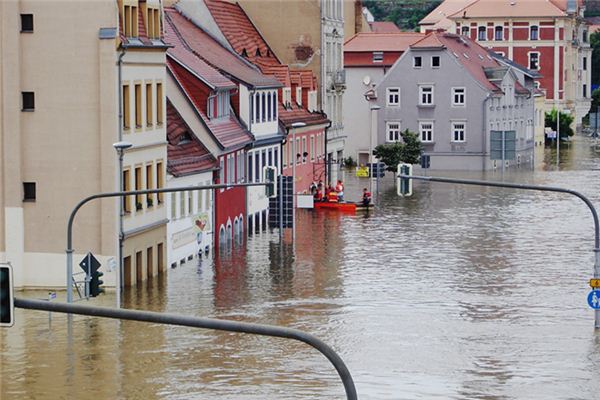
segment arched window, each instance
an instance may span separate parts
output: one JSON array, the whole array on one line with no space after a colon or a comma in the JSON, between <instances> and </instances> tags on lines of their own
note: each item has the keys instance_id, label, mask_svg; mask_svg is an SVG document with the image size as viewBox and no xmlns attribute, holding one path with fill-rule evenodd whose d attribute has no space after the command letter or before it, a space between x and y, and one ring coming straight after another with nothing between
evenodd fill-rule
<instances>
[{"instance_id":1,"label":"arched window","mask_svg":"<svg viewBox=\"0 0 600 400\"><path fill-rule=\"evenodd\" d=\"M221 245L226 244L227 241L226 236L226 231L224 226L222 225L220 226L219 235L219 244Z\"/></svg>"}]
</instances>

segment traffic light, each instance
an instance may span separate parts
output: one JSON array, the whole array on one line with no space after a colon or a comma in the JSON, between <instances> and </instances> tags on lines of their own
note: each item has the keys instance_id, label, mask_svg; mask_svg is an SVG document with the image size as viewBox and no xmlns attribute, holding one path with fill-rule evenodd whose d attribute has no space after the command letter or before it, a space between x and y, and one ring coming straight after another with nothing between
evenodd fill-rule
<instances>
[{"instance_id":1,"label":"traffic light","mask_svg":"<svg viewBox=\"0 0 600 400\"><path fill-rule=\"evenodd\" d=\"M104 282L100 279L104 274L98 270L94 270L96 271L92 272L90 283L89 282L90 297L95 297L104 292L104 289L100 287Z\"/></svg>"},{"instance_id":2,"label":"traffic light","mask_svg":"<svg viewBox=\"0 0 600 400\"><path fill-rule=\"evenodd\" d=\"M397 177L397 192L398 196L402 196L403 197L412 195L412 179L407 178L403 178ZM397 170L399 175L412 175L412 165L408 164L398 164Z\"/></svg>"},{"instance_id":3,"label":"traffic light","mask_svg":"<svg viewBox=\"0 0 600 400\"><path fill-rule=\"evenodd\" d=\"M12 270L11 266L7 264L1 264L0 267L0 327L11 327L14 323L14 306L13 293Z\"/></svg>"},{"instance_id":4,"label":"traffic light","mask_svg":"<svg viewBox=\"0 0 600 400\"><path fill-rule=\"evenodd\" d=\"M264 181L271 184L265 185L265 195L269 198L273 198L277 197L277 183L276 185L277 170L275 167L269 166L264 166L263 171Z\"/></svg>"}]
</instances>

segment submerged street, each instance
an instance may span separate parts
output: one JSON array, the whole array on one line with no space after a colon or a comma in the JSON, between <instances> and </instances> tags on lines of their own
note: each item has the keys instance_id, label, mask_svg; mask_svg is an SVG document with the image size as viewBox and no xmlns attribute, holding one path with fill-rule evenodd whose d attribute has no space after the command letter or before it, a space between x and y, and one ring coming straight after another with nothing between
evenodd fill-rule
<instances>
[{"instance_id":1,"label":"submerged street","mask_svg":"<svg viewBox=\"0 0 600 400\"><path fill-rule=\"evenodd\" d=\"M297 214L296 243L280 245L277 231L250 235L246 248L239 246L229 254L192 261L169 271L165 279L151 281L125 293L124 308L138 309L279 325L301 329L318 337L337 350L351 371L361 399L547 399L551 398L592 399L600 390L600 333L593 330L593 311L585 304L593 269L593 227L591 214L581 200L569 195L415 182L411 198L398 198L390 172L381 182L377 209L371 215L299 210ZM343 387L334 369L322 355L303 343L238 334L74 316L71 330L64 315L18 309L14 328L0 331L1 371L0 398L81 398L93 393L95 398L232 399L315 399L344 398ZM600 209L600 148L594 149L591 139L579 135L570 147L561 149L561 168L556 171L554 151L546 150L544 168L506 171L503 180L568 188L582 192ZM367 182L346 173L346 200L356 199ZM456 173L448 176L502 181L501 171L485 173ZM90 304L114 307L114 292L93 299ZM16 293L20 297L47 298L47 292L32 291Z\"/></svg>"}]
</instances>

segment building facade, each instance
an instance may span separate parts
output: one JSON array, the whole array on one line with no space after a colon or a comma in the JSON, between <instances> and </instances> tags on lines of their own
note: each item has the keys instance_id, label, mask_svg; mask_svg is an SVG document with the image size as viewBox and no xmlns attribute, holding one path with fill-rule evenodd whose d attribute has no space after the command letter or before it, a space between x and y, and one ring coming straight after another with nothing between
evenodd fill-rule
<instances>
[{"instance_id":1,"label":"building facade","mask_svg":"<svg viewBox=\"0 0 600 400\"><path fill-rule=\"evenodd\" d=\"M158 188L164 185L166 163L165 124L165 44L162 40L162 7L158 0L107 0L90 3L15 1L0 3L0 27L3 44L0 59L2 101L0 108L1 159L0 164L0 261L13 263L16 287L65 287L65 235L67 220L74 206L83 198L95 193L118 191L121 177L125 188ZM123 254L125 283L131 285L164 271L166 258L166 212L162 196L145 196L125 199ZM107 271L107 265L118 265L119 243L119 199L107 199L89 202L77 215L73 231L76 265L89 250L100 260L106 285L115 285L118 269ZM130 141L133 145L124 156L124 169L119 171L118 156L112 144L120 140ZM68 47L56 37L70 37Z\"/></svg>"},{"instance_id":2,"label":"building facade","mask_svg":"<svg viewBox=\"0 0 600 400\"><path fill-rule=\"evenodd\" d=\"M387 72L408 47L408 46L426 35L414 32L380 33L361 32L352 37L344 44L344 66L346 73L346 89L343 96L343 119L345 123L346 140L344 150L346 157L350 157L360 165L365 165L370 162L369 156L373 144L371 140L371 112L365 94L380 83Z\"/></svg>"},{"instance_id":3,"label":"building facade","mask_svg":"<svg viewBox=\"0 0 600 400\"><path fill-rule=\"evenodd\" d=\"M410 46L408 51L403 54L375 89L375 102L380 108L377 123L377 144L401 141L400 132L406 129L418 133L424 149L423 156L430 158L430 169L457 170L486 170L502 167L501 160L492 160L492 131L516 131L516 152L514 160L506 160L506 165L530 165L533 161L534 133L534 100L532 95L534 88L533 73L498 62L487 50L475 43L456 34L433 32Z\"/></svg>"},{"instance_id":4,"label":"building facade","mask_svg":"<svg viewBox=\"0 0 600 400\"><path fill-rule=\"evenodd\" d=\"M423 20L421 26L421 30L427 30L436 25L458 34L464 35L495 51L513 61L539 73L541 77L536 80L538 86L546 95L546 111L556 107L569 110L574 114L576 124L580 126L582 117L588 113L591 103L591 51L588 28L583 17L585 7L582 0L567 0L496 2L489 0L480 0L466 3L454 0L447 0ZM443 14L444 9L449 13Z\"/></svg>"}]
</instances>

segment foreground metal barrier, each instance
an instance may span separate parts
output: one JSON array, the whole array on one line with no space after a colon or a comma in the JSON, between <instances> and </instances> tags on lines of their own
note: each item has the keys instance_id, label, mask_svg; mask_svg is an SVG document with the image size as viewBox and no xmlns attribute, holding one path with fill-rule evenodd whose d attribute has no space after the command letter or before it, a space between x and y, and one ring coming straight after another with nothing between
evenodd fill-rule
<instances>
[{"instance_id":1,"label":"foreground metal barrier","mask_svg":"<svg viewBox=\"0 0 600 400\"><path fill-rule=\"evenodd\" d=\"M333 365L337 371L343 383L347 400L358 400L356 389L351 374L343 361L335 351L325 343L314 336L299 330L276 326L225 320L211 319L145 311L88 306L65 303L55 303L39 300L14 298L14 306L19 308L100 317L183 326L252 334L298 340L311 346L323 354Z\"/></svg>"}]
</instances>

